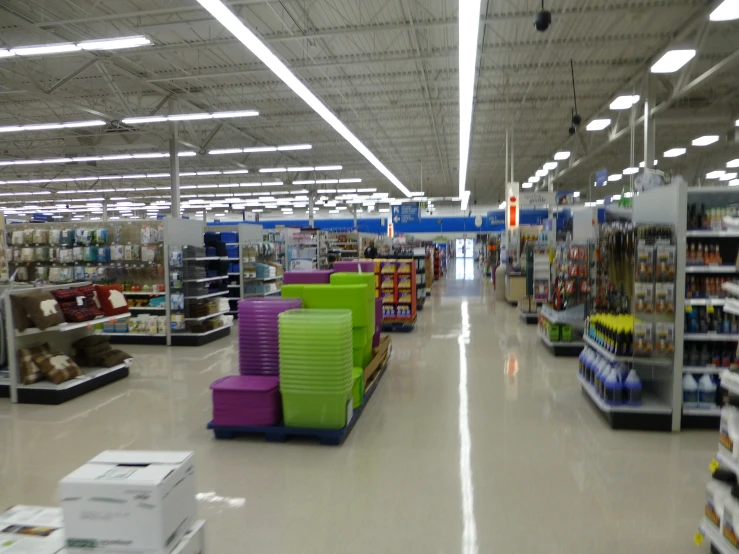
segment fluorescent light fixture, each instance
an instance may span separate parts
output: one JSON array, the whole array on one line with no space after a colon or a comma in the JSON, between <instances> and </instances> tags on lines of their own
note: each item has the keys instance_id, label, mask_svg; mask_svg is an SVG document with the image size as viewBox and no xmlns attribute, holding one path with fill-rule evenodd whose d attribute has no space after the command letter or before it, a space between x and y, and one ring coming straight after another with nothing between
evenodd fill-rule
<instances>
[{"instance_id":1,"label":"fluorescent light fixture","mask_svg":"<svg viewBox=\"0 0 739 554\"><path fill-rule=\"evenodd\" d=\"M612 195L611 198L612 200L617 201L621 199L621 195L619 194L615 195Z\"/></svg>"},{"instance_id":2,"label":"fluorescent light fixture","mask_svg":"<svg viewBox=\"0 0 739 554\"><path fill-rule=\"evenodd\" d=\"M715 170L717 171L713 171L706 174L706 179L717 179L719 178L726 173L725 171L721 170Z\"/></svg>"},{"instance_id":3,"label":"fluorescent light fixture","mask_svg":"<svg viewBox=\"0 0 739 554\"><path fill-rule=\"evenodd\" d=\"M696 54L695 49L683 49L681 50L672 50L667 52L652 66L650 71L653 73L672 73L677 71L690 61Z\"/></svg>"},{"instance_id":4,"label":"fluorescent light fixture","mask_svg":"<svg viewBox=\"0 0 739 554\"><path fill-rule=\"evenodd\" d=\"M600 199L595 202L596 205L602 205L604 204L604 200L602 199Z\"/></svg>"},{"instance_id":5,"label":"fluorescent light fixture","mask_svg":"<svg viewBox=\"0 0 739 554\"><path fill-rule=\"evenodd\" d=\"M382 208L377 210L379 211L377 212L382 213L389 213L390 211L390 209L388 208Z\"/></svg>"},{"instance_id":6,"label":"fluorescent light fixture","mask_svg":"<svg viewBox=\"0 0 739 554\"><path fill-rule=\"evenodd\" d=\"M248 174L250 172L246 169L237 169L239 170L234 170L224 171L223 174L226 175L244 174Z\"/></svg>"},{"instance_id":7,"label":"fluorescent light fixture","mask_svg":"<svg viewBox=\"0 0 739 554\"><path fill-rule=\"evenodd\" d=\"M571 154L569 151L561 151L554 154L554 160L559 161L568 160Z\"/></svg>"},{"instance_id":8,"label":"fluorescent light fixture","mask_svg":"<svg viewBox=\"0 0 739 554\"><path fill-rule=\"evenodd\" d=\"M663 156L667 158L672 158L681 156L685 154L686 152L686 148L673 148L663 153Z\"/></svg>"},{"instance_id":9,"label":"fluorescent light fixture","mask_svg":"<svg viewBox=\"0 0 739 554\"><path fill-rule=\"evenodd\" d=\"M337 181L341 184L345 184L358 183L362 182L362 178L348 178L344 179L340 179ZM413 195L413 193L410 194Z\"/></svg>"},{"instance_id":10,"label":"fluorescent light fixture","mask_svg":"<svg viewBox=\"0 0 739 554\"><path fill-rule=\"evenodd\" d=\"M504 201L500 203L498 207L500 208L498 209L504 209L506 206L506 201Z\"/></svg>"},{"instance_id":11,"label":"fluorescent light fixture","mask_svg":"<svg viewBox=\"0 0 739 554\"><path fill-rule=\"evenodd\" d=\"M238 153L242 153L244 149L236 148L232 148L228 149L217 149L211 150L207 153L210 155L233 154Z\"/></svg>"},{"instance_id":12,"label":"fluorescent light fixture","mask_svg":"<svg viewBox=\"0 0 739 554\"><path fill-rule=\"evenodd\" d=\"M645 166L645 162L643 161L639 163L639 167L641 168L644 168ZM654 164L652 165L657 166L658 164L658 160L654 160Z\"/></svg>"},{"instance_id":13,"label":"fluorescent light fixture","mask_svg":"<svg viewBox=\"0 0 739 554\"><path fill-rule=\"evenodd\" d=\"M459 74L459 194L462 199L462 204L464 207L465 201L466 178L467 174L473 112L475 74L478 44L478 36L480 24L480 12L481 0L467 0L459 2L458 18L459 26L459 56L458 60Z\"/></svg>"},{"instance_id":14,"label":"fluorescent light fixture","mask_svg":"<svg viewBox=\"0 0 739 554\"><path fill-rule=\"evenodd\" d=\"M290 145L278 146L276 151L288 151L307 150L312 149L312 145L308 144L297 144L295 145Z\"/></svg>"},{"instance_id":15,"label":"fluorescent light fixture","mask_svg":"<svg viewBox=\"0 0 739 554\"><path fill-rule=\"evenodd\" d=\"M543 170L537 170L535 174L538 177L544 177L549 173L547 172L549 171L541 169Z\"/></svg>"},{"instance_id":16,"label":"fluorescent light fixture","mask_svg":"<svg viewBox=\"0 0 739 554\"><path fill-rule=\"evenodd\" d=\"M0 58L11 57L15 55L15 54L10 51L6 49L0 49Z\"/></svg>"},{"instance_id":17,"label":"fluorescent light fixture","mask_svg":"<svg viewBox=\"0 0 739 554\"><path fill-rule=\"evenodd\" d=\"M297 181L293 181L292 185L310 185L315 184L315 181L313 180L299 180Z\"/></svg>"},{"instance_id":18,"label":"fluorescent light fixture","mask_svg":"<svg viewBox=\"0 0 739 554\"><path fill-rule=\"evenodd\" d=\"M315 183L318 184L338 184L338 180L336 179L324 179L322 180L316 180Z\"/></svg>"},{"instance_id":19,"label":"fluorescent light fixture","mask_svg":"<svg viewBox=\"0 0 739 554\"><path fill-rule=\"evenodd\" d=\"M311 166L304 166L300 167L291 167L287 168L288 173L289 172L303 172L312 171L315 169Z\"/></svg>"},{"instance_id":20,"label":"fluorescent light fixture","mask_svg":"<svg viewBox=\"0 0 739 554\"><path fill-rule=\"evenodd\" d=\"M543 169L549 171L556 169L558 164L556 163L558 162L548 162L543 165Z\"/></svg>"},{"instance_id":21,"label":"fluorescent light fixture","mask_svg":"<svg viewBox=\"0 0 739 554\"><path fill-rule=\"evenodd\" d=\"M270 152L274 152L278 151L278 147L272 146L264 146L260 147L250 147L242 149L243 153L251 153Z\"/></svg>"},{"instance_id":22,"label":"fluorescent light fixture","mask_svg":"<svg viewBox=\"0 0 739 554\"><path fill-rule=\"evenodd\" d=\"M622 175L620 174L613 174L608 176L608 181L610 182L614 182L618 181L622 179Z\"/></svg>"},{"instance_id":23,"label":"fluorescent light fixture","mask_svg":"<svg viewBox=\"0 0 739 554\"><path fill-rule=\"evenodd\" d=\"M707 146L719 141L719 135L707 135L698 138L692 141L692 146Z\"/></svg>"},{"instance_id":24,"label":"fluorescent light fixture","mask_svg":"<svg viewBox=\"0 0 739 554\"><path fill-rule=\"evenodd\" d=\"M735 168L739 167L739 159L735 159L728 162L727 161L726 167L729 168Z\"/></svg>"},{"instance_id":25,"label":"fluorescent light fixture","mask_svg":"<svg viewBox=\"0 0 739 554\"><path fill-rule=\"evenodd\" d=\"M576 191L573 193L573 197L575 198L579 198L581 193L579 192L581 191Z\"/></svg>"},{"instance_id":26,"label":"fluorescent light fixture","mask_svg":"<svg viewBox=\"0 0 739 554\"><path fill-rule=\"evenodd\" d=\"M610 110L623 110L631 108L634 104L638 103L640 99L640 95L623 95L616 98L610 105Z\"/></svg>"},{"instance_id":27,"label":"fluorescent light fixture","mask_svg":"<svg viewBox=\"0 0 739 554\"><path fill-rule=\"evenodd\" d=\"M735 0L724 0L709 16L709 20L718 22L723 21L729 21L739 19L739 1Z\"/></svg>"},{"instance_id":28,"label":"fluorescent light fixture","mask_svg":"<svg viewBox=\"0 0 739 554\"><path fill-rule=\"evenodd\" d=\"M258 171L261 173L282 173L287 172L287 168L263 168Z\"/></svg>"},{"instance_id":29,"label":"fluorescent light fixture","mask_svg":"<svg viewBox=\"0 0 739 554\"><path fill-rule=\"evenodd\" d=\"M76 163L80 163L92 161L112 161L124 159L133 159L135 155L127 154L123 155L119 154L114 155L82 156L67 158L24 159L12 160L0 160L0 166L19 165L57 164ZM169 153L152 153L148 154L137 154L137 158L164 158L169 157ZM179 152L179 157L187 157L196 155L196 153L191 151Z\"/></svg>"},{"instance_id":30,"label":"fluorescent light fixture","mask_svg":"<svg viewBox=\"0 0 739 554\"><path fill-rule=\"evenodd\" d=\"M17 47L10 50L12 54L20 56L28 56L48 54L67 53L81 50L81 48L75 44L71 43L59 43L61 44L38 45L21 47Z\"/></svg>"},{"instance_id":31,"label":"fluorescent light fixture","mask_svg":"<svg viewBox=\"0 0 739 554\"><path fill-rule=\"evenodd\" d=\"M605 129L611 124L611 120L607 118L600 119L596 119L590 122L586 127L586 131L600 131Z\"/></svg>"},{"instance_id":32,"label":"fluorescent light fixture","mask_svg":"<svg viewBox=\"0 0 739 554\"><path fill-rule=\"evenodd\" d=\"M339 171L343 169L343 167L339 165L331 165L327 166L318 166L314 167L315 171Z\"/></svg>"},{"instance_id":33,"label":"fluorescent light fixture","mask_svg":"<svg viewBox=\"0 0 739 554\"><path fill-rule=\"evenodd\" d=\"M625 175L629 175L636 174L639 172L639 168L633 167L627 167L621 172Z\"/></svg>"},{"instance_id":34,"label":"fluorescent light fixture","mask_svg":"<svg viewBox=\"0 0 739 554\"><path fill-rule=\"evenodd\" d=\"M143 36L132 36L126 37L84 41L77 44L83 50L93 51L98 50L108 50L133 48L151 44L150 40Z\"/></svg>"},{"instance_id":35,"label":"fluorescent light fixture","mask_svg":"<svg viewBox=\"0 0 739 554\"><path fill-rule=\"evenodd\" d=\"M219 0L197 0L200 4L271 70L292 90L359 152L379 171L392 183L407 196L409 191L387 167L382 164L379 160L336 116L325 104L319 100L255 34L251 31Z\"/></svg>"},{"instance_id":36,"label":"fluorescent light fixture","mask_svg":"<svg viewBox=\"0 0 739 554\"><path fill-rule=\"evenodd\" d=\"M260 112L253 110L245 111L218 112L210 113L197 113L150 116L126 118L122 119L122 123L129 125L143 124L148 123L158 123L170 121L180 121L203 120L226 118L245 117L251 117L258 116Z\"/></svg>"},{"instance_id":37,"label":"fluorescent light fixture","mask_svg":"<svg viewBox=\"0 0 739 554\"><path fill-rule=\"evenodd\" d=\"M525 183L524 183L520 186L524 189L529 189L533 187L533 183L527 182Z\"/></svg>"},{"instance_id":38,"label":"fluorescent light fixture","mask_svg":"<svg viewBox=\"0 0 739 554\"><path fill-rule=\"evenodd\" d=\"M283 186L283 182L281 181L275 181L273 182L262 182L262 187L279 186Z\"/></svg>"},{"instance_id":39,"label":"fluorescent light fixture","mask_svg":"<svg viewBox=\"0 0 739 554\"><path fill-rule=\"evenodd\" d=\"M77 128L88 127L105 126L106 122L102 120L91 120L89 121L80 121L53 123L34 124L3 126L0 127L0 133L48 130L52 130L68 128Z\"/></svg>"},{"instance_id":40,"label":"fluorescent light fixture","mask_svg":"<svg viewBox=\"0 0 739 554\"><path fill-rule=\"evenodd\" d=\"M529 184L530 183L536 183L540 181L542 177L538 176L533 176L528 179Z\"/></svg>"},{"instance_id":41,"label":"fluorescent light fixture","mask_svg":"<svg viewBox=\"0 0 739 554\"><path fill-rule=\"evenodd\" d=\"M719 178L720 181L730 181L737 178L737 174L736 172L732 172L730 173L726 173L720 177Z\"/></svg>"}]
</instances>

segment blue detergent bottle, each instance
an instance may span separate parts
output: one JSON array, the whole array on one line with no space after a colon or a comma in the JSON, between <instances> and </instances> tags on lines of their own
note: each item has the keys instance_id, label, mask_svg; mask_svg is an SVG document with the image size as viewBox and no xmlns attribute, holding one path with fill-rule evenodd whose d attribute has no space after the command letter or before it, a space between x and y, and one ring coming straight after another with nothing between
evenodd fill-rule
<instances>
[{"instance_id":1,"label":"blue detergent bottle","mask_svg":"<svg viewBox=\"0 0 739 554\"><path fill-rule=\"evenodd\" d=\"M611 405L619 405L623 403L623 383L622 383L619 371L616 367L613 367L604 381L604 396L605 402Z\"/></svg>"}]
</instances>

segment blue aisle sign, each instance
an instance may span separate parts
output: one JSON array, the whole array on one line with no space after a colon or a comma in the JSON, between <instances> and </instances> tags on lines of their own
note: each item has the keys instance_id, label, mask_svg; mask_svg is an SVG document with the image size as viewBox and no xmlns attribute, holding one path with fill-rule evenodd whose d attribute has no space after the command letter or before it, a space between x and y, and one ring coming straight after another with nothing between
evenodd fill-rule
<instances>
[{"instance_id":1,"label":"blue aisle sign","mask_svg":"<svg viewBox=\"0 0 739 554\"><path fill-rule=\"evenodd\" d=\"M501 225L505 226L505 211L501 209L502 210L490 211L487 214L489 224L493 226Z\"/></svg>"},{"instance_id":2,"label":"blue aisle sign","mask_svg":"<svg viewBox=\"0 0 739 554\"><path fill-rule=\"evenodd\" d=\"M602 169L598 171L597 171L595 175L595 182L596 186L603 186L607 181L608 177L608 173L607 169Z\"/></svg>"},{"instance_id":3,"label":"blue aisle sign","mask_svg":"<svg viewBox=\"0 0 739 554\"><path fill-rule=\"evenodd\" d=\"M419 223L421 219L420 210L420 206L417 204L403 204L401 205L392 207L392 221L396 226L406 224L414 224Z\"/></svg>"}]
</instances>

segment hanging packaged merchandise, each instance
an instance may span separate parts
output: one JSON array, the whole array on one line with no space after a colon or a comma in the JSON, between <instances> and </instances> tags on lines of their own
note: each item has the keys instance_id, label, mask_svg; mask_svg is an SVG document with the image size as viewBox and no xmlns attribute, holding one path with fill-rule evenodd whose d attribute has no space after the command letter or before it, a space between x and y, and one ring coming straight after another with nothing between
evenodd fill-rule
<instances>
[{"instance_id":1,"label":"hanging packaged merchandise","mask_svg":"<svg viewBox=\"0 0 739 554\"><path fill-rule=\"evenodd\" d=\"M655 325L655 354L662 356L673 356L675 349L675 334L674 323L669 323L657 322Z\"/></svg>"},{"instance_id":2,"label":"hanging packaged merchandise","mask_svg":"<svg viewBox=\"0 0 739 554\"><path fill-rule=\"evenodd\" d=\"M21 249L20 261L25 262L30 262L34 261L34 249L31 247L25 247Z\"/></svg>"},{"instance_id":3,"label":"hanging packaged merchandise","mask_svg":"<svg viewBox=\"0 0 739 554\"><path fill-rule=\"evenodd\" d=\"M60 268L59 278L60 276L59 283L69 283L73 281L73 269L74 268L68 266Z\"/></svg>"},{"instance_id":4,"label":"hanging packaged merchandise","mask_svg":"<svg viewBox=\"0 0 739 554\"><path fill-rule=\"evenodd\" d=\"M639 244L637 248L637 266L636 277L639 282L652 282L654 279L654 246L643 244Z\"/></svg>"},{"instance_id":5,"label":"hanging packaged merchandise","mask_svg":"<svg viewBox=\"0 0 739 554\"><path fill-rule=\"evenodd\" d=\"M45 266L38 265L34 267L34 280L47 280L49 273L49 267Z\"/></svg>"},{"instance_id":6,"label":"hanging packaged merchandise","mask_svg":"<svg viewBox=\"0 0 739 554\"><path fill-rule=\"evenodd\" d=\"M739 486L732 486L730 497L725 497L723 516L721 522L721 530L724 537L731 545L735 549L739 549L739 538L737 534L739 531Z\"/></svg>"},{"instance_id":7,"label":"hanging packaged merchandise","mask_svg":"<svg viewBox=\"0 0 739 554\"><path fill-rule=\"evenodd\" d=\"M181 250L169 250L169 264L171 268L177 268L182 267L183 263L183 255Z\"/></svg>"},{"instance_id":8,"label":"hanging packaged merchandise","mask_svg":"<svg viewBox=\"0 0 739 554\"><path fill-rule=\"evenodd\" d=\"M79 246L75 246L72 250L73 250L73 259L75 262L84 260L84 256L83 247Z\"/></svg>"},{"instance_id":9,"label":"hanging packaged merchandise","mask_svg":"<svg viewBox=\"0 0 739 554\"><path fill-rule=\"evenodd\" d=\"M34 255L35 261L40 262L48 262L50 255L50 250L48 246L39 246L35 248Z\"/></svg>"},{"instance_id":10,"label":"hanging packaged merchandise","mask_svg":"<svg viewBox=\"0 0 739 554\"><path fill-rule=\"evenodd\" d=\"M737 485L737 478L736 474L726 468L718 467L712 474L712 478L707 485L706 490L706 500L704 512L708 520L718 529L720 529L726 503L731 499L731 488Z\"/></svg>"},{"instance_id":11,"label":"hanging packaged merchandise","mask_svg":"<svg viewBox=\"0 0 739 554\"><path fill-rule=\"evenodd\" d=\"M52 262L59 262L60 258L59 257L59 253L60 249L57 247L50 247L49 250L49 261Z\"/></svg>"},{"instance_id":12,"label":"hanging packaged merchandise","mask_svg":"<svg viewBox=\"0 0 739 554\"><path fill-rule=\"evenodd\" d=\"M25 228L23 231L23 243L21 243L25 245L29 245L33 244L33 234L34 230L30 228Z\"/></svg>"},{"instance_id":13,"label":"hanging packaged merchandise","mask_svg":"<svg viewBox=\"0 0 739 554\"><path fill-rule=\"evenodd\" d=\"M34 229L33 240L33 244L40 245L47 245L49 241L49 237L47 229Z\"/></svg>"},{"instance_id":14,"label":"hanging packaged merchandise","mask_svg":"<svg viewBox=\"0 0 739 554\"><path fill-rule=\"evenodd\" d=\"M70 263L74 262L73 248L59 248L59 261L62 263Z\"/></svg>"},{"instance_id":15,"label":"hanging packaged merchandise","mask_svg":"<svg viewBox=\"0 0 739 554\"><path fill-rule=\"evenodd\" d=\"M11 242L13 246L21 246L25 243L23 239L24 235L22 230L17 230L12 232L11 241Z\"/></svg>"},{"instance_id":16,"label":"hanging packaged merchandise","mask_svg":"<svg viewBox=\"0 0 739 554\"><path fill-rule=\"evenodd\" d=\"M85 265L75 265L73 269L73 280L79 282L86 281L85 270Z\"/></svg>"},{"instance_id":17,"label":"hanging packaged merchandise","mask_svg":"<svg viewBox=\"0 0 739 554\"><path fill-rule=\"evenodd\" d=\"M115 244L110 247L110 257L111 261L120 261L124 259L124 245Z\"/></svg>"},{"instance_id":18,"label":"hanging packaged merchandise","mask_svg":"<svg viewBox=\"0 0 739 554\"><path fill-rule=\"evenodd\" d=\"M653 351L652 323L635 322L634 327L633 350L633 356L651 356Z\"/></svg>"},{"instance_id":19,"label":"hanging packaged merchandise","mask_svg":"<svg viewBox=\"0 0 739 554\"><path fill-rule=\"evenodd\" d=\"M159 249L155 246L144 246L141 250L142 261L150 263L153 263L157 261L157 251Z\"/></svg>"},{"instance_id":20,"label":"hanging packaged merchandise","mask_svg":"<svg viewBox=\"0 0 739 554\"><path fill-rule=\"evenodd\" d=\"M651 314L654 310L653 285L650 283L635 283L635 312L642 314Z\"/></svg>"},{"instance_id":21,"label":"hanging packaged merchandise","mask_svg":"<svg viewBox=\"0 0 739 554\"><path fill-rule=\"evenodd\" d=\"M103 228L95 230L95 243L101 246L107 244L108 240L108 230Z\"/></svg>"},{"instance_id":22,"label":"hanging packaged merchandise","mask_svg":"<svg viewBox=\"0 0 739 554\"><path fill-rule=\"evenodd\" d=\"M48 278L51 283L57 283L61 282L61 269L57 266L52 266L49 270Z\"/></svg>"},{"instance_id":23,"label":"hanging packaged merchandise","mask_svg":"<svg viewBox=\"0 0 739 554\"><path fill-rule=\"evenodd\" d=\"M19 281L29 281L29 275L28 268L25 266L20 266L16 268L16 280Z\"/></svg>"},{"instance_id":24,"label":"hanging packaged merchandise","mask_svg":"<svg viewBox=\"0 0 739 554\"><path fill-rule=\"evenodd\" d=\"M727 404L724 405L721 410L719 433L719 443L720 447L725 449L735 458L739 458L739 397L729 395Z\"/></svg>"},{"instance_id":25,"label":"hanging packaged merchandise","mask_svg":"<svg viewBox=\"0 0 739 554\"><path fill-rule=\"evenodd\" d=\"M57 246L61 244L61 238L62 230L58 229L50 229L49 232L49 244Z\"/></svg>"},{"instance_id":26,"label":"hanging packaged merchandise","mask_svg":"<svg viewBox=\"0 0 739 554\"><path fill-rule=\"evenodd\" d=\"M655 312L662 314L673 314L675 309L675 295L674 293L675 287L674 283L657 283L655 287Z\"/></svg>"},{"instance_id":27,"label":"hanging packaged merchandise","mask_svg":"<svg viewBox=\"0 0 739 554\"><path fill-rule=\"evenodd\" d=\"M98 262L111 262L111 251L110 247L105 246L98 248Z\"/></svg>"}]
</instances>

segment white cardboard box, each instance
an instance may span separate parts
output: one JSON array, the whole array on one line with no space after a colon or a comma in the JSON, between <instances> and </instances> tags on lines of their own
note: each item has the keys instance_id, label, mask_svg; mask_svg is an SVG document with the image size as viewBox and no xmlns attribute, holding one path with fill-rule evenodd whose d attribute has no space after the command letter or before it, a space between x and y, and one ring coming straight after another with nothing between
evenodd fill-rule
<instances>
[{"instance_id":1,"label":"white cardboard box","mask_svg":"<svg viewBox=\"0 0 739 554\"><path fill-rule=\"evenodd\" d=\"M20 505L16 505L0 515L0 554L56 554L65 547L65 537L63 527L62 509L58 508Z\"/></svg>"},{"instance_id":2,"label":"white cardboard box","mask_svg":"<svg viewBox=\"0 0 739 554\"><path fill-rule=\"evenodd\" d=\"M168 554L175 549L185 533L195 522L196 510L194 468L194 452L143 451L105 451L60 481L59 490L68 547L89 552L95 549L101 553Z\"/></svg>"},{"instance_id":3,"label":"white cardboard box","mask_svg":"<svg viewBox=\"0 0 739 554\"><path fill-rule=\"evenodd\" d=\"M185 534L176 548L172 552L172 554L205 554L205 520L197 520L194 524Z\"/></svg>"}]
</instances>

